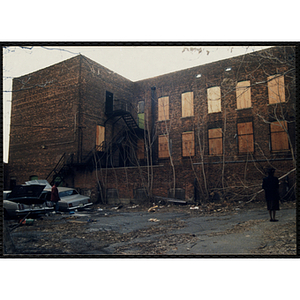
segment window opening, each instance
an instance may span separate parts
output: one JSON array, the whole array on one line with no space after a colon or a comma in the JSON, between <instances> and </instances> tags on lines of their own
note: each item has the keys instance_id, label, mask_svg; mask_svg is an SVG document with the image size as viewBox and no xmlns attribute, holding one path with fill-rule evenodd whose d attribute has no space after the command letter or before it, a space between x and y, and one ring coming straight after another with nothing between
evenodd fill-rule
<instances>
[{"instance_id":1,"label":"window opening","mask_svg":"<svg viewBox=\"0 0 300 300\"><path fill-rule=\"evenodd\" d=\"M222 133L222 129L220 128L213 128L215 129L210 129L208 130L209 144L209 155L221 155L223 152L223 148Z\"/></svg>"},{"instance_id":2,"label":"window opening","mask_svg":"<svg viewBox=\"0 0 300 300\"><path fill-rule=\"evenodd\" d=\"M251 107L251 94L250 81L243 81L238 83L236 87L236 93L237 105L237 109L240 109L247 108Z\"/></svg>"},{"instance_id":3,"label":"window opening","mask_svg":"<svg viewBox=\"0 0 300 300\"><path fill-rule=\"evenodd\" d=\"M194 112L193 97L193 92L185 92L187 93L182 93L182 117L185 117L194 116Z\"/></svg>"},{"instance_id":4,"label":"window opening","mask_svg":"<svg viewBox=\"0 0 300 300\"><path fill-rule=\"evenodd\" d=\"M269 76L268 79L268 88L269 100L269 104L273 104L278 103L285 102L285 90L284 77L282 74L281 76L277 74L278 75Z\"/></svg>"},{"instance_id":5,"label":"window opening","mask_svg":"<svg viewBox=\"0 0 300 300\"><path fill-rule=\"evenodd\" d=\"M169 136L167 135L160 135L158 138L158 154L159 158L168 158L170 156L169 153L169 149L168 145L169 141Z\"/></svg>"},{"instance_id":6,"label":"window opening","mask_svg":"<svg viewBox=\"0 0 300 300\"><path fill-rule=\"evenodd\" d=\"M164 97L158 98L158 121L167 120L169 119L169 97L168 96Z\"/></svg>"},{"instance_id":7,"label":"window opening","mask_svg":"<svg viewBox=\"0 0 300 300\"><path fill-rule=\"evenodd\" d=\"M239 123L237 124L238 130L238 143L239 153L243 153L254 152L254 143L253 130L253 126L252 122L248 122L244 123Z\"/></svg>"},{"instance_id":8,"label":"window opening","mask_svg":"<svg viewBox=\"0 0 300 300\"><path fill-rule=\"evenodd\" d=\"M271 142L271 149L272 151L276 151L289 150L289 146L287 130L288 129L286 121L275 121L277 122L273 122L270 124Z\"/></svg>"},{"instance_id":9,"label":"window opening","mask_svg":"<svg viewBox=\"0 0 300 300\"><path fill-rule=\"evenodd\" d=\"M194 133L193 131L191 132L183 132L182 135L182 156L185 157L194 156L195 154L195 148L194 137Z\"/></svg>"},{"instance_id":10,"label":"window opening","mask_svg":"<svg viewBox=\"0 0 300 300\"><path fill-rule=\"evenodd\" d=\"M100 125L97 125L96 132L96 145L99 149L99 147L103 147L104 146L105 138L105 127Z\"/></svg>"},{"instance_id":11,"label":"window opening","mask_svg":"<svg viewBox=\"0 0 300 300\"><path fill-rule=\"evenodd\" d=\"M212 87L207 89L208 110L208 113L212 113L221 112L221 90L219 86L215 86L217 87Z\"/></svg>"}]
</instances>

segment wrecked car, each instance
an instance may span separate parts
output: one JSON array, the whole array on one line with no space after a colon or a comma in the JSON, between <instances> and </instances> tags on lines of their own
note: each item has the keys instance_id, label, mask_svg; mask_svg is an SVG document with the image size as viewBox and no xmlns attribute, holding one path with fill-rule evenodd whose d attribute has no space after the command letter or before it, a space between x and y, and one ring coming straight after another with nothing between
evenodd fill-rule
<instances>
[{"instance_id":1,"label":"wrecked car","mask_svg":"<svg viewBox=\"0 0 300 300\"><path fill-rule=\"evenodd\" d=\"M92 205L93 204L88 196L86 196L79 194L77 190L73 188L65 187L58 187L59 196L61 200L57 203L59 204L58 210L64 212L72 210L85 208ZM42 196L45 200L50 200L51 198L51 191L52 187L51 186L48 182L47 180L31 180L33 181L28 181L27 180L26 185L34 185L39 184L44 186L44 188L41 198Z\"/></svg>"},{"instance_id":2,"label":"wrecked car","mask_svg":"<svg viewBox=\"0 0 300 300\"><path fill-rule=\"evenodd\" d=\"M12 219L24 217L29 215L32 217L47 213L53 211L53 204L49 201L47 201L47 195L43 192L46 185L29 185L31 186L23 185L15 186L12 191L3 191L3 199L4 219Z\"/></svg>"},{"instance_id":3,"label":"wrecked car","mask_svg":"<svg viewBox=\"0 0 300 300\"><path fill-rule=\"evenodd\" d=\"M77 209L82 209L92 205L93 204L88 196L86 196L79 194L77 190L73 188L63 187L58 187L59 196L61 200L58 202L59 206L59 211L69 211ZM43 191L47 191L51 196L51 189L47 188Z\"/></svg>"}]
</instances>

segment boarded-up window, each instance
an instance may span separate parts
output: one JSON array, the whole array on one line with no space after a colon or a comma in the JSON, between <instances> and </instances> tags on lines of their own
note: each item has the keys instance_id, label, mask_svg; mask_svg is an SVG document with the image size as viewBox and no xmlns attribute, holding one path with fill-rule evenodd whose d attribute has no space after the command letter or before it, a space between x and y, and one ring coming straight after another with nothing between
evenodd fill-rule
<instances>
[{"instance_id":1,"label":"boarded-up window","mask_svg":"<svg viewBox=\"0 0 300 300\"><path fill-rule=\"evenodd\" d=\"M237 109L239 109L247 108L251 107L251 94L250 81L243 81L238 83L236 87Z\"/></svg>"},{"instance_id":2,"label":"boarded-up window","mask_svg":"<svg viewBox=\"0 0 300 300\"><path fill-rule=\"evenodd\" d=\"M100 125L97 125L96 134L96 146L101 146L102 144L105 140L105 127Z\"/></svg>"},{"instance_id":3,"label":"boarded-up window","mask_svg":"<svg viewBox=\"0 0 300 300\"><path fill-rule=\"evenodd\" d=\"M207 89L208 110L208 114L209 113L221 112L221 91L219 86L215 86L217 87L212 87Z\"/></svg>"},{"instance_id":4,"label":"boarded-up window","mask_svg":"<svg viewBox=\"0 0 300 300\"><path fill-rule=\"evenodd\" d=\"M215 129L210 129L208 130L209 144L209 154L212 155L221 155L223 152L222 133L222 129L220 128L213 128Z\"/></svg>"},{"instance_id":5,"label":"boarded-up window","mask_svg":"<svg viewBox=\"0 0 300 300\"><path fill-rule=\"evenodd\" d=\"M169 146L168 148L169 139L168 135L162 135L158 137L158 154L159 158L168 158L169 156Z\"/></svg>"},{"instance_id":6,"label":"boarded-up window","mask_svg":"<svg viewBox=\"0 0 300 300\"><path fill-rule=\"evenodd\" d=\"M185 92L187 93L182 93L182 117L185 117L194 116L194 112L193 97L193 92Z\"/></svg>"},{"instance_id":7,"label":"boarded-up window","mask_svg":"<svg viewBox=\"0 0 300 300\"><path fill-rule=\"evenodd\" d=\"M278 122L273 122L270 124L271 140L271 150L274 151L289 150L289 146L287 130L287 122L285 121L276 121Z\"/></svg>"},{"instance_id":8,"label":"boarded-up window","mask_svg":"<svg viewBox=\"0 0 300 300\"><path fill-rule=\"evenodd\" d=\"M164 120L168 120L169 118L169 97L168 96L164 97L158 98L158 120L160 121Z\"/></svg>"},{"instance_id":9,"label":"boarded-up window","mask_svg":"<svg viewBox=\"0 0 300 300\"><path fill-rule=\"evenodd\" d=\"M141 160L145 158L144 145L144 139L139 139L137 142L137 157L140 161Z\"/></svg>"},{"instance_id":10,"label":"boarded-up window","mask_svg":"<svg viewBox=\"0 0 300 300\"><path fill-rule=\"evenodd\" d=\"M195 154L195 149L194 136L194 132L192 131L190 132L183 132L182 135L182 156L185 157L194 156Z\"/></svg>"},{"instance_id":11,"label":"boarded-up window","mask_svg":"<svg viewBox=\"0 0 300 300\"><path fill-rule=\"evenodd\" d=\"M284 76L282 75L274 75L268 77L268 88L269 100L269 104L279 103L281 102L285 102L285 93Z\"/></svg>"},{"instance_id":12,"label":"boarded-up window","mask_svg":"<svg viewBox=\"0 0 300 300\"><path fill-rule=\"evenodd\" d=\"M253 130L253 126L252 122L248 122L244 123L239 123L237 124L238 130L238 141L239 153L255 152L254 151L254 147Z\"/></svg>"}]
</instances>

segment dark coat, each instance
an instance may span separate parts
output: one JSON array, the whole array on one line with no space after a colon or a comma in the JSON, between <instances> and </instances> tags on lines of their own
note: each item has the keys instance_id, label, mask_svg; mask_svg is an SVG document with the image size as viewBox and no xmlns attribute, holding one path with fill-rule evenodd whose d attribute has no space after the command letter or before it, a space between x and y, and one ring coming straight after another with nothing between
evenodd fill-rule
<instances>
[{"instance_id":1,"label":"dark coat","mask_svg":"<svg viewBox=\"0 0 300 300\"><path fill-rule=\"evenodd\" d=\"M272 176L268 176L263 179L263 182L262 187L265 191L265 196L267 204L267 209L270 210L279 210L279 181L277 177Z\"/></svg>"},{"instance_id":2,"label":"dark coat","mask_svg":"<svg viewBox=\"0 0 300 300\"><path fill-rule=\"evenodd\" d=\"M58 202L60 199L58 192L58 190L56 186L54 185L51 190L51 201L56 202Z\"/></svg>"}]
</instances>

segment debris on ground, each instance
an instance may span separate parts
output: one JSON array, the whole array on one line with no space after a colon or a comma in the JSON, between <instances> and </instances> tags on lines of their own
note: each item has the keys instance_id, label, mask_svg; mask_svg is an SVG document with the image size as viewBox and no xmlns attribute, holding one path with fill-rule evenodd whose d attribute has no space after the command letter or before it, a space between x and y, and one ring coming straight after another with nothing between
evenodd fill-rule
<instances>
[{"instance_id":1,"label":"debris on ground","mask_svg":"<svg viewBox=\"0 0 300 300\"><path fill-rule=\"evenodd\" d=\"M264 202L258 203L253 201L249 203L236 203L232 202L210 203L184 206L180 205L170 205L160 206L154 204L149 208L149 204L131 205L122 205L122 213L128 211L128 215L145 216L144 222L148 225L130 231L130 222L128 218L123 224L105 226L107 219L120 214L115 207L112 211L112 206L97 206L87 212L73 214L65 213L61 215L49 214L40 219L34 219L32 226L23 226L14 220L7 221L6 234L4 238L5 253L12 254L53 254L83 254L164 255L171 252L175 254L180 251L182 244L186 244L186 249L192 249L199 240L199 233L189 233L184 229L187 225L186 220L191 217L197 222L197 217L212 216L216 219L226 216L240 214L246 210L257 209L265 212L267 217L266 205ZM266 230L262 232L263 238L259 247L251 252L251 254L259 254L276 255L281 254L296 255L296 221L290 219L285 222L272 223L272 230ZM249 230L262 226L267 219L260 219L238 221L241 223L233 223L228 229L221 232L212 232L205 236L209 238L232 234L245 233L246 236L250 234ZM296 202L282 203L283 209L296 209ZM174 217L165 220L162 213L174 214ZM156 212L153 218L149 218L148 212ZM117 228L127 229L122 231ZM135 210L131 211L133 206ZM239 210L235 210L238 206Z\"/></svg>"},{"instance_id":2,"label":"debris on ground","mask_svg":"<svg viewBox=\"0 0 300 300\"><path fill-rule=\"evenodd\" d=\"M280 253L282 255L296 255L296 221L291 221L286 224L282 225L277 223L270 229L265 230L264 235L264 239L265 243L264 243L257 249L251 252L257 254L268 254L272 255Z\"/></svg>"},{"instance_id":3,"label":"debris on ground","mask_svg":"<svg viewBox=\"0 0 300 300\"><path fill-rule=\"evenodd\" d=\"M138 203L137 205L134 205L130 207L127 208L132 209L139 207Z\"/></svg>"},{"instance_id":4,"label":"debris on ground","mask_svg":"<svg viewBox=\"0 0 300 300\"><path fill-rule=\"evenodd\" d=\"M34 223L34 219L23 219L22 221L21 219L19 223L23 225L32 225Z\"/></svg>"},{"instance_id":5,"label":"debris on ground","mask_svg":"<svg viewBox=\"0 0 300 300\"><path fill-rule=\"evenodd\" d=\"M147 221L154 222L159 222L159 220L155 218L151 218Z\"/></svg>"},{"instance_id":6,"label":"debris on ground","mask_svg":"<svg viewBox=\"0 0 300 300\"><path fill-rule=\"evenodd\" d=\"M158 205L156 205L148 209L148 212L155 212L158 207Z\"/></svg>"},{"instance_id":7,"label":"debris on ground","mask_svg":"<svg viewBox=\"0 0 300 300\"><path fill-rule=\"evenodd\" d=\"M124 206L121 204L116 207L114 207L111 209L117 210L122 208Z\"/></svg>"}]
</instances>

